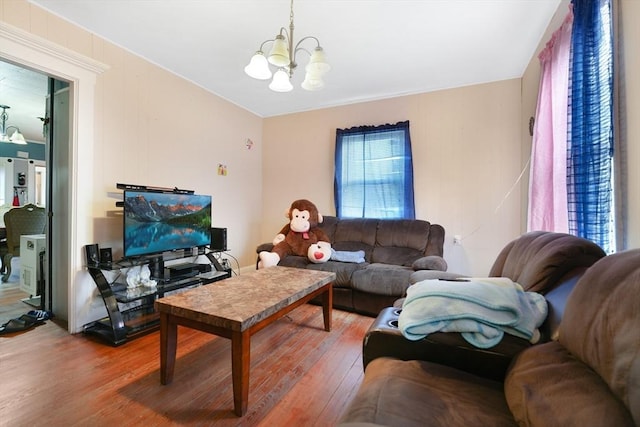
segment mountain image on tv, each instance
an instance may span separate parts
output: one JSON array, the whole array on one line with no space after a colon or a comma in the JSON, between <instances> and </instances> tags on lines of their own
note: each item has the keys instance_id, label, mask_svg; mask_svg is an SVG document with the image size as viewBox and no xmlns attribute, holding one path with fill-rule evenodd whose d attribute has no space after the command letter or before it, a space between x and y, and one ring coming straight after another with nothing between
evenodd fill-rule
<instances>
[{"instance_id":1,"label":"mountain image on tv","mask_svg":"<svg viewBox=\"0 0 640 427\"><path fill-rule=\"evenodd\" d=\"M142 194L139 193L134 196L125 198L125 211L128 217L140 222L149 222L186 223L194 225L200 224L204 228L210 228L211 222L211 198L207 196L184 195L180 194L166 194L160 193L156 195L152 193Z\"/></svg>"},{"instance_id":2,"label":"mountain image on tv","mask_svg":"<svg viewBox=\"0 0 640 427\"><path fill-rule=\"evenodd\" d=\"M126 191L124 199L124 257L147 255L182 249L205 246L210 244L211 210L211 196L188 194L158 193L139 191Z\"/></svg>"}]
</instances>

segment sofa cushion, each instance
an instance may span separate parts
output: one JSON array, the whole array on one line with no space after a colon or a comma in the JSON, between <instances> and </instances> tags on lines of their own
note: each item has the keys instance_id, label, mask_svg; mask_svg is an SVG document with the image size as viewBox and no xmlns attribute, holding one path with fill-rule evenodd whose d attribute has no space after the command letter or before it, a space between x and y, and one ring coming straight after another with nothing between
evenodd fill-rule
<instances>
[{"instance_id":1,"label":"sofa cushion","mask_svg":"<svg viewBox=\"0 0 640 427\"><path fill-rule=\"evenodd\" d=\"M640 249L635 249L605 257L588 269L578 282L567 303L559 331L559 342L566 347L569 352L596 372L608 386L616 396L631 412L636 425L640 424Z\"/></svg>"},{"instance_id":2,"label":"sofa cushion","mask_svg":"<svg viewBox=\"0 0 640 427\"><path fill-rule=\"evenodd\" d=\"M318 225L325 233L329 239L329 241L333 241L334 239L336 227L339 220L336 216L323 216L323 222Z\"/></svg>"},{"instance_id":3,"label":"sofa cushion","mask_svg":"<svg viewBox=\"0 0 640 427\"><path fill-rule=\"evenodd\" d=\"M414 360L410 361L402 361L383 357L373 360L367 367L363 383L342 419L346 422L364 422L388 426L418 427L441 426L516 426L504 399L502 384L442 365Z\"/></svg>"},{"instance_id":4,"label":"sofa cushion","mask_svg":"<svg viewBox=\"0 0 640 427\"><path fill-rule=\"evenodd\" d=\"M403 247L397 247L375 246L371 258L371 262L376 263L383 263L385 264L412 267L414 261L423 256L423 252L415 249Z\"/></svg>"},{"instance_id":5,"label":"sofa cushion","mask_svg":"<svg viewBox=\"0 0 640 427\"><path fill-rule=\"evenodd\" d=\"M388 219L381 219L378 223L378 229L376 237L376 242L378 246L396 247L404 247L414 249L424 253L429 239L430 223L426 221L422 220Z\"/></svg>"},{"instance_id":6,"label":"sofa cushion","mask_svg":"<svg viewBox=\"0 0 640 427\"><path fill-rule=\"evenodd\" d=\"M429 239L430 223L423 220L389 220L379 220L374 251L372 255L371 261L375 263L382 263L407 266L411 266L416 259L424 256Z\"/></svg>"},{"instance_id":7,"label":"sofa cushion","mask_svg":"<svg viewBox=\"0 0 640 427\"><path fill-rule=\"evenodd\" d=\"M338 221L332 243L343 242L354 242L363 243L371 247L375 245L378 220L376 219L358 218L345 218Z\"/></svg>"},{"instance_id":8,"label":"sofa cushion","mask_svg":"<svg viewBox=\"0 0 640 427\"><path fill-rule=\"evenodd\" d=\"M540 345L533 346L519 354L506 377L504 387L507 403L515 419L519 424L533 427L596 426L614 426L621 427L634 425L629 413L598 374L573 356L559 342L551 342Z\"/></svg>"},{"instance_id":9,"label":"sofa cushion","mask_svg":"<svg viewBox=\"0 0 640 427\"><path fill-rule=\"evenodd\" d=\"M409 285L409 278L413 271L410 267L406 267L384 264L371 263L366 269L361 269L354 271L351 278L352 282L351 287L360 291L374 294L398 297L404 296Z\"/></svg>"},{"instance_id":10,"label":"sofa cushion","mask_svg":"<svg viewBox=\"0 0 640 427\"><path fill-rule=\"evenodd\" d=\"M504 247L496 259L489 273L490 277L508 277L522 285L525 290L545 294L568 272L579 267L588 267L605 255L604 251L596 244L586 239L563 233L553 233L541 231L535 231L524 234Z\"/></svg>"},{"instance_id":11,"label":"sofa cushion","mask_svg":"<svg viewBox=\"0 0 640 427\"><path fill-rule=\"evenodd\" d=\"M448 267L447 263L442 257L438 256L426 256L418 259L412 263L412 268L415 270L433 270L446 271Z\"/></svg>"},{"instance_id":12,"label":"sofa cushion","mask_svg":"<svg viewBox=\"0 0 640 427\"><path fill-rule=\"evenodd\" d=\"M336 273L336 279L333 285L335 287L345 287L352 288L352 282L354 273L361 270L366 269L369 264L367 263L347 263L335 261L327 261L329 262L319 264L309 263L301 268L332 272Z\"/></svg>"}]
</instances>

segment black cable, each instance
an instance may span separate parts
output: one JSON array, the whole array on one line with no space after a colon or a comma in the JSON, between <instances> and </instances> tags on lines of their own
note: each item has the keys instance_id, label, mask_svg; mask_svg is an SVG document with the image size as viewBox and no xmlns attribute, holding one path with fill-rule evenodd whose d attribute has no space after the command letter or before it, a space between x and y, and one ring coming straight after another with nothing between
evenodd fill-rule
<instances>
[{"instance_id":1,"label":"black cable","mask_svg":"<svg viewBox=\"0 0 640 427\"><path fill-rule=\"evenodd\" d=\"M234 268L231 269L233 273L237 276L241 275L240 274L240 267L238 259L232 255L228 252L224 251L220 251L223 253L227 256L233 258L233 259L236 263L237 267L237 274L236 271L232 269Z\"/></svg>"}]
</instances>

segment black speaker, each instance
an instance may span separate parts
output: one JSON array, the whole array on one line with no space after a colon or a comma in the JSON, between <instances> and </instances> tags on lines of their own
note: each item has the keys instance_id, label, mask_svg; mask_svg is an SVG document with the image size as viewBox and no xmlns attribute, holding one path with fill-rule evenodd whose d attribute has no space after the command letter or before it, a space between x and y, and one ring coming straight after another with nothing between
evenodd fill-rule
<instances>
[{"instance_id":1,"label":"black speaker","mask_svg":"<svg viewBox=\"0 0 640 427\"><path fill-rule=\"evenodd\" d=\"M111 248L101 248L99 252L100 254L100 263L105 264L110 264L112 261L112 252Z\"/></svg>"},{"instance_id":2,"label":"black speaker","mask_svg":"<svg viewBox=\"0 0 640 427\"><path fill-rule=\"evenodd\" d=\"M165 279L164 262L162 256L156 256L151 259L149 265L150 270L152 278L161 279Z\"/></svg>"},{"instance_id":3,"label":"black speaker","mask_svg":"<svg viewBox=\"0 0 640 427\"><path fill-rule=\"evenodd\" d=\"M100 259L99 248L98 244L91 244L85 246L86 263L92 266L97 265L100 263Z\"/></svg>"},{"instance_id":4,"label":"black speaker","mask_svg":"<svg viewBox=\"0 0 640 427\"><path fill-rule=\"evenodd\" d=\"M210 249L213 251L227 251L227 228L211 228L211 242Z\"/></svg>"}]
</instances>

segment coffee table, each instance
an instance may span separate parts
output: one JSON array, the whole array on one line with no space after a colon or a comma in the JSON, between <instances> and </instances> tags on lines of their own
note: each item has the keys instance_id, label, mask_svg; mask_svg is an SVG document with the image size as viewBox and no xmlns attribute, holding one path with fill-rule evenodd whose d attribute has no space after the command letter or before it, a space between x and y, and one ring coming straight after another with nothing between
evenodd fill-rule
<instances>
[{"instance_id":1,"label":"coffee table","mask_svg":"<svg viewBox=\"0 0 640 427\"><path fill-rule=\"evenodd\" d=\"M335 279L335 273L320 271L276 266L247 273L156 300L155 304L160 316L160 379L162 384L170 384L173 378L176 357L177 341L177 326L180 325L231 339L232 363L232 377L234 401L234 413L242 417L248 409L248 398L250 359L250 340L252 335L299 306L322 294L322 308L325 330L330 331L331 323L333 291L332 284Z\"/></svg>"}]
</instances>

